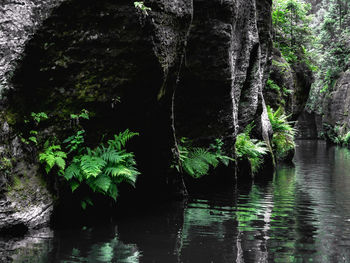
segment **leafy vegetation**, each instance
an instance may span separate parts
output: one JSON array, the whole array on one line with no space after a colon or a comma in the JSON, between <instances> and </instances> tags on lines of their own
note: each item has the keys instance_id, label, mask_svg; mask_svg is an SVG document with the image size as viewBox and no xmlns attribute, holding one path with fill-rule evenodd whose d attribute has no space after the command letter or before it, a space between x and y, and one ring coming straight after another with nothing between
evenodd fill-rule
<instances>
[{"instance_id":1,"label":"leafy vegetation","mask_svg":"<svg viewBox=\"0 0 350 263\"><path fill-rule=\"evenodd\" d=\"M287 97L288 95L292 93L292 91L285 88L286 87L281 87L276 84L273 80L269 79L268 78L266 85L266 89L271 90L273 90L279 94L283 97Z\"/></svg>"},{"instance_id":2,"label":"leafy vegetation","mask_svg":"<svg viewBox=\"0 0 350 263\"><path fill-rule=\"evenodd\" d=\"M236 156L237 158L242 160L244 159L248 159L251 165L251 169L253 174L257 172L259 169L263 161L263 157L268 151L268 149L265 143L265 142L257 140L258 139L251 139L250 136L251 130L254 128L253 123L251 123L251 124L247 126L244 132L237 135L235 146Z\"/></svg>"},{"instance_id":3,"label":"leafy vegetation","mask_svg":"<svg viewBox=\"0 0 350 263\"><path fill-rule=\"evenodd\" d=\"M348 146L349 148L350 144L350 131L348 131L342 138L342 142L344 146Z\"/></svg>"},{"instance_id":4,"label":"leafy vegetation","mask_svg":"<svg viewBox=\"0 0 350 263\"><path fill-rule=\"evenodd\" d=\"M142 11L146 16L148 15L148 11L152 11L150 10L152 9L146 6L145 5L143 1L138 1L134 2L135 9L136 8Z\"/></svg>"},{"instance_id":5,"label":"leafy vegetation","mask_svg":"<svg viewBox=\"0 0 350 263\"><path fill-rule=\"evenodd\" d=\"M78 151L83 153L82 154L74 155L72 161L65 171L64 174L64 178L69 182L73 192L82 184L86 184L94 192L98 192L111 197L116 200L118 193L118 184L125 182L135 187L136 180L139 173L136 168L136 164L133 153L127 152L124 148L126 144L130 139L138 134L125 129L125 131L114 136L114 139L108 140L107 145L101 144L93 150L88 147L85 147ZM75 138L68 140L68 143L72 142ZM75 151L69 146L71 152ZM76 144L73 144L73 148L75 149Z\"/></svg>"},{"instance_id":6,"label":"leafy vegetation","mask_svg":"<svg viewBox=\"0 0 350 263\"><path fill-rule=\"evenodd\" d=\"M272 19L274 27L274 41L275 47L281 51L284 57L290 64L302 59L311 64L306 48L312 40L310 28L311 17L309 16L309 12L311 5L301 0L273 0L273 6Z\"/></svg>"},{"instance_id":7,"label":"leafy vegetation","mask_svg":"<svg viewBox=\"0 0 350 263\"><path fill-rule=\"evenodd\" d=\"M61 146L59 145L53 145L49 146L49 142L48 140L45 144L44 148L44 152L40 153L39 156L39 160L40 162L45 164L45 170L48 174L55 165L59 168L59 173L62 175L66 165L65 159L67 158L67 154L61 150Z\"/></svg>"},{"instance_id":8,"label":"leafy vegetation","mask_svg":"<svg viewBox=\"0 0 350 263\"><path fill-rule=\"evenodd\" d=\"M88 111L83 110L78 114L71 114L71 118L73 122L73 128L77 130L75 134L67 138L63 141L64 149L58 139L54 138L46 141L43 147L43 151L39 155L39 161L45 165L45 171L48 174L54 171L68 182L73 192L83 185L88 188L93 192L100 193L116 200L118 195L118 185L124 182L135 187L136 180L139 173L136 167L136 161L133 153L127 152L125 148L128 141L138 134L127 130L121 132L112 139L108 140L106 144L100 143L96 148L92 149L86 145L84 136L86 132L79 123L79 119L89 119ZM87 196L80 202L84 210L88 204L92 205L91 197Z\"/></svg>"},{"instance_id":9,"label":"leafy vegetation","mask_svg":"<svg viewBox=\"0 0 350 263\"><path fill-rule=\"evenodd\" d=\"M315 39L312 50L315 55L315 59L319 69L316 75L316 80L310 93L310 97L307 105L308 109L322 115L322 104L318 103L332 91L341 73L349 69L350 55L350 41L349 43L350 32L349 28L350 24L350 14L349 10L350 4L349 0L329 0L327 1L323 1L321 9L316 14L313 25L313 32Z\"/></svg>"},{"instance_id":10,"label":"leafy vegetation","mask_svg":"<svg viewBox=\"0 0 350 263\"><path fill-rule=\"evenodd\" d=\"M273 148L276 153L276 157L279 159L283 159L287 155L289 151L295 148L294 138L296 131L293 127L293 123L288 120L288 116L285 115L282 110L280 106L275 112L271 107L267 106L268 115L272 128L273 132L272 145Z\"/></svg>"},{"instance_id":11,"label":"leafy vegetation","mask_svg":"<svg viewBox=\"0 0 350 263\"><path fill-rule=\"evenodd\" d=\"M324 139L338 145L343 145L341 146L349 147L350 145L350 131L347 131L346 126L345 124L343 127L336 125L334 126L327 123L323 123L323 130L319 136L323 139Z\"/></svg>"},{"instance_id":12,"label":"leafy vegetation","mask_svg":"<svg viewBox=\"0 0 350 263\"><path fill-rule=\"evenodd\" d=\"M32 112L31 115L31 116L35 122L37 124L38 124L43 120L49 119L48 118L48 117L46 113L45 112L41 112L37 113Z\"/></svg>"},{"instance_id":13,"label":"leafy vegetation","mask_svg":"<svg viewBox=\"0 0 350 263\"><path fill-rule=\"evenodd\" d=\"M220 139L216 139L215 144L211 144L209 148L193 147L191 142L188 138L182 137L178 145L179 149L180 167L178 163L174 163L172 167L176 168L180 173L182 170L194 178L199 178L203 176L208 174L210 167L216 168L219 163L221 162L228 167L230 161L233 161L233 159L223 154L223 150L222 149L223 143Z\"/></svg>"},{"instance_id":14,"label":"leafy vegetation","mask_svg":"<svg viewBox=\"0 0 350 263\"><path fill-rule=\"evenodd\" d=\"M20 134L21 140L21 141L27 145L28 145L31 143L35 143L33 144L38 145L39 141L38 140L38 133L37 129L40 122L41 123L43 121L48 119L48 117L46 113L44 112L34 113L36 112L31 112L30 119L27 119L27 117L24 121L25 125L31 125L35 127L35 130L31 129L27 135L28 136L23 136L23 134Z\"/></svg>"}]
</instances>

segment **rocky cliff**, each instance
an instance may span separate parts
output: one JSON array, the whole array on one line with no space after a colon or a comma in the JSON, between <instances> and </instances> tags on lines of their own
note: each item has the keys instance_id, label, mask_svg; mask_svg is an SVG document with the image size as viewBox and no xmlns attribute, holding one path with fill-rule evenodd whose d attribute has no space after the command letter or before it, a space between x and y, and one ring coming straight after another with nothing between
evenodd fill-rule
<instances>
[{"instance_id":1,"label":"rocky cliff","mask_svg":"<svg viewBox=\"0 0 350 263\"><path fill-rule=\"evenodd\" d=\"M199 144L206 144L216 138L223 139L227 151L233 155L235 135L254 119L257 126L257 135L268 141L271 130L266 114L266 109L262 91L268 76L272 46L271 35L271 0L147 0L144 4L152 9L146 13L134 7L132 1L93 0L12 1L6 0L0 9L5 18L0 28L0 49L2 53L0 68L0 80L4 90L2 102L2 125L10 125L12 137L0 140L0 145L9 145L12 140L17 140L24 120L31 112L48 112L52 120L44 129L58 136L64 133L64 127L68 125L70 114L85 108L92 112L92 118L86 128L91 134L88 139L91 144L98 142L101 134L110 135L124 128L140 132L141 136L133 146L140 169L144 176L140 177L139 185L157 185L166 192L176 180L169 172L175 131L177 137L185 136L195 140ZM13 166L18 165L18 160L8 152L4 158L13 159ZM10 200L5 190L1 204ZM10 185L9 180L4 179L4 185ZM40 170L36 170L27 176L32 176Z\"/></svg>"},{"instance_id":2,"label":"rocky cliff","mask_svg":"<svg viewBox=\"0 0 350 263\"><path fill-rule=\"evenodd\" d=\"M328 139L334 142L345 135L350 129L350 119L349 115L350 101L350 72L347 71L342 73L332 89L328 92L321 92L316 95L312 95L314 107L308 107L306 111L300 116L299 125L301 130L300 135L301 138L321 138Z\"/></svg>"}]
</instances>

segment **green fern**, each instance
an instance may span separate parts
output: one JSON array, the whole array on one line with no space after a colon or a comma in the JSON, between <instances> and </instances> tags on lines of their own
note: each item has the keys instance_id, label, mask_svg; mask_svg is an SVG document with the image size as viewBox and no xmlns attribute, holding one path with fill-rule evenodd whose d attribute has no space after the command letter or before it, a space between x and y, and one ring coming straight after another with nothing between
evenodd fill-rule
<instances>
[{"instance_id":1,"label":"green fern","mask_svg":"<svg viewBox=\"0 0 350 263\"><path fill-rule=\"evenodd\" d=\"M91 177L95 177L95 178L101 174L104 167L105 167L106 163L102 158L88 155L84 155L81 157L81 161L80 166L82 172L86 177L87 179Z\"/></svg>"},{"instance_id":2,"label":"green fern","mask_svg":"<svg viewBox=\"0 0 350 263\"><path fill-rule=\"evenodd\" d=\"M125 146L128 141L135 136L139 135L138 133L130 132L127 128L124 132L120 132L118 135L114 135L114 140L110 140L108 141L108 145L112 148L117 149L115 150L121 151Z\"/></svg>"},{"instance_id":3,"label":"green fern","mask_svg":"<svg viewBox=\"0 0 350 263\"><path fill-rule=\"evenodd\" d=\"M270 122L272 126L273 134L272 142L272 146L278 158L284 158L290 150L295 148L294 138L297 130L293 126L293 122L288 121L288 116L285 115L280 107L274 112L271 107L267 106L268 115Z\"/></svg>"},{"instance_id":4,"label":"green fern","mask_svg":"<svg viewBox=\"0 0 350 263\"><path fill-rule=\"evenodd\" d=\"M284 114L281 107L280 107L275 111L269 106L267 106L267 110L269 119L274 133L283 133L289 136L294 136L296 132L296 131L293 127L293 123L287 120L289 116L288 116Z\"/></svg>"},{"instance_id":5,"label":"green fern","mask_svg":"<svg viewBox=\"0 0 350 263\"><path fill-rule=\"evenodd\" d=\"M130 139L139 134L127 130L114 136L114 139L107 142L107 147L102 144L93 149L86 147L81 150L83 154L76 156L71 164L67 168L64 175L65 179L72 182L71 187L73 192L78 188L80 184L84 183L90 187L93 192L98 192L111 197L116 200L118 193L118 185L123 182L127 183L135 187L136 180L139 173L136 168L136 164L133 153L127 152L124 148L126 144ZM71 138L68 143L72 142L75 138Z\"/></svg>"},{"instance_id":6,"label":"green fern","mask_svg":"<svg viewBox=\"0 0 350 263\"><path fill-rule=\"evenodd\" d=\"M348 132L343 136L341 140L343 144L343 145L348 146L349 146L350 142L350 131Z\"/></svg>"},{"instance_id":7,"label":"green fern","mask_svg":"<svg viewBox=\"0 0 350 263\"><path fill-rule=\"evenodd\" d=\"M184 171L188 173L190 175L195 178L198 178L204 175L208 174L208 173L210 166L216 167L217 166L219 162L215 154L211 153L205 149L201 148L194 148L189 152L188 157L184 159L183 164Z\"/></svg>"},{"instance_id":8,"label":"green fern","mask_svg":"<svg viewBox=\"0 0 350 263\"><path fill-rule=\"evenodd\" d=\"M80 164L75 162L73 162L73 163L69 165L65 171L64 176L66 180L70 180L74 178L78 179L78 180L80 183L83 179L83 177L81 173Z\"/></svg>"},{"instance_id":9,"label":"green fern","mask_svg":"<svg viewBox=\"0 0 350 263\"><path fill-rule=\"evenodd\" d=\"M265 155L268 151L268 149L265 143L265 142L250 138L249 134L251 131L253 127L253 123L251 123L251 124L247 126L244 132L237 135L236 139L235 148L236 155L238 159L243 159L247 158L249 161L251 165L251 169L253 174L257 172L261 165L263 160L263 155Z\"/></svg>"},{"instance_id":10,"label":"green fern","mask_svg":"<svg viewBox=\"0 0 350 263\"><path fill-rule=\"evenodd\" d=\"M106 194L109 188L112 183L112 180L108 175L102 174L101 175L95 178L89 178L91 179L87 180L87 183L91 189L95 192L100 192Z\"/></svg>"},{"instance_id":11,"label":"green fern","mask_svg":"<svg viewBox=\"0 0 350 263\"><path fill-rule=\"evenodd\" d=\"M229 161L233 161L233 159L229 157L222 154L222 147L223 143L219 140L216 140L216 144L211 144L208 149L197 147L192 147L192 142L187 138L181 138L178 146L179 158L181 166L186 173L194 178L199 178L209 173L210 167L216 168L220 161L226 165L228 165ZM180 172L182 172L178 164L174 163L172 167L176 168Z\"/></svg>"}]
</instances>

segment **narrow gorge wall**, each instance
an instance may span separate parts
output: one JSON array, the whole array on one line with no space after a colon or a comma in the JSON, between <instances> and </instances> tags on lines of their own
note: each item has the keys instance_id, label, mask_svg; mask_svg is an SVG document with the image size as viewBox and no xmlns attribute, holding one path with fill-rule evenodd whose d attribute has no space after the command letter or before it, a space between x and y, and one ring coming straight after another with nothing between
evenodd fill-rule
<instances>
[{"instance_id":1,"label":"narrow gorge wall","mask_svg":"<svg viewBox=\"0 0 350 263\"><path fill-rule=\"evenodd\" d=\"M313 139L320 138L333 140L338 137L340 138L346 134L350 129L350 119L349 115L350 103L350 71L342 72L331 90L326 92L320 92L317 90L313 90L311 95L312 99L305 111L299 118L300 138L309 138Z\"/></svg>"},{"instance_id":2,"label":"narrow gorge wall","mask_svg":"<svg viewBox=\"0 0 350 263\"><path fill-rule=\"evenodd\" d=\"M24 1L5 1L0 10L6 17L6 23L0 23L0 49L3 53L0 65L1 84L5 90L2 102L2 125L9 125L7 137L1 136L0 146L7 148L5 158L11 159L11 142L18 139L22 121L31 112L48 112L52 120L46 130L60 136L69 122L70 113L77 112L84 108L93 113L87 128L91 135L88 141L94 144L100 140L99 135L110 135L126 127L141 133L133 146L141 172L138 188L155 185L166 192L177 180L169 169L172 157L173 140L171 114L175 114L175 126L178 137L184 136L195 139L195 143L207 145L216 138L222 138L226 148L232 155L236 133L254 120L257 125L257 136L268 140L270 130L262 91L268 76L271 58L271 0L153 0L145 1L145 5L151 8L147 15L133 6L133 2L108 0ZM14 157L13 166L17 166L18 161Z\"/></svg>"}]
</instances>

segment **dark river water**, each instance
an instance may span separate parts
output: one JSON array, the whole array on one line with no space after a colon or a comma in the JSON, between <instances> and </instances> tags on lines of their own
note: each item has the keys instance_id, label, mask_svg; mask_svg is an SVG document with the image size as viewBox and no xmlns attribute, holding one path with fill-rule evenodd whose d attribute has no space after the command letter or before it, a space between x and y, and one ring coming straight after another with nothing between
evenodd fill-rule
<instances>
[{"instance_id":1,"label":"dark river water","mask_svg":"<svg viewBox=\"0 0 350 263\"><path fill-rule=\"evenodd\" d=\"M99 226L56 231L49 230L32 234L23 240L18 240L12 254L14 262L119 262L127 263L152 262L168 263L175 262L191 262L195 263L218 262L336 262L350 262L350 150L332 146L320 141L297 141L298 146L293 166L280 165L273 179L267 182L233 186L225 190L197 195L186 204L180 202L164 205L154 209Z\"/></svg>"}]
</instances>

